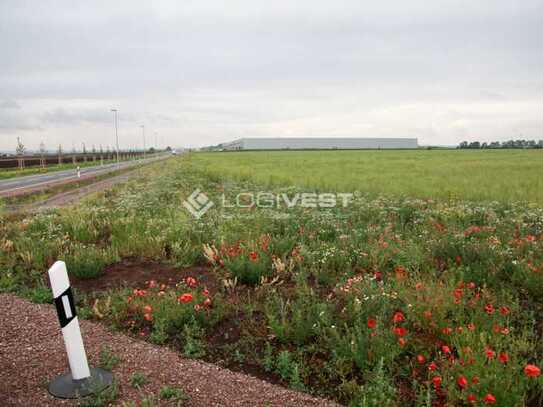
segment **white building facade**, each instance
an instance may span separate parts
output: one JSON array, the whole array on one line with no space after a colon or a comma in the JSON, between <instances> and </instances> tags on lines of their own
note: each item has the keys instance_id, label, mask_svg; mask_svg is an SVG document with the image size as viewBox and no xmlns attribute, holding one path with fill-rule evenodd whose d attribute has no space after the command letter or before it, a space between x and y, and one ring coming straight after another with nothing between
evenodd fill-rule
<instances>
[{"instance_id":1,"label":"white building facade","mask_svg":"<svg viewBox=\"0 0 543 407\"><path fill-rule=\"evenodd\" d=\"M418 148L418 142L417 138L243 138L232 142L222 144L223 150L286 150L291 149L295 150L316 149L325 149L329 150L334 149L414 149Z\"/></svg>"}]
</instances>

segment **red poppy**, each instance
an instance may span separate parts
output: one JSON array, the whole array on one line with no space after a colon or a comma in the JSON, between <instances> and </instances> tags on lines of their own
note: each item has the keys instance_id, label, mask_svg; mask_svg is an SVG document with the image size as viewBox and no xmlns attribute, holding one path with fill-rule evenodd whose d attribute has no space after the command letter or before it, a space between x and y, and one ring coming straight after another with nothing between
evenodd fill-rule
<instances>
[{"instance_id":1,"label":"red poppy","mask_svg":"<svg viewBox=\"0 0 543 407\"><path fill-rule=\"evenodd\" d=\"M405 320L404 314L401 312L399 311L395 313L393 317L393 321L396 323L401 322Z\"/></svg>"},{"instance_id":2,"label":"red poppy","mask_svg":"<svg viewBox=\"0 0 543 407\"><path fill-rule=\"evenodd\" d=\"M442 352L446 354L450 354L451 352L450 348L447 345L443 345L441 348Z\"/></svg>"},{"instance_id":3,"label":"red poppy","mask_svg":"<svg viewBox=\"0 0 543 407\"><path fill-rule=\"evenodd\" d=\"M375 328L377 323L375 319L371 318L370 317L367 321L367 324L368 328L373 329Z\"/></svg>"},{"instance_id":4,"label":"red poppy","mask_svg":"<svg viewBox=\"0 0 543 407\"><path fill-rule=\"evenodd\" d=\"M455 262L457 266L460 266L462 262L461 256L457 255L455 258Z\"/></svg>"},{"instance_id":5,"label":"red poppy","mask_svg":"<svg viewBox=\"0 0 543 407\"><path fill-rule=\"evenodd\" d=\"M440 376L435 376L432 378L432 382L436 388L440 387L442 382L442 380Z\"/></svg>"},{"instance_id":6,"label":"red poppy","mask_svg":"<svg viewBox=\"0 0 543 407\"><path fill-rule=\"evenodd\" d=\"M449 327L447 327L442 330L443 334L448 335L450 335L453 331L453 329Z\"/></svg>"},{"instance_id":7,"label":"red poppy","mask_svg":"<svg viewBox=\"0 0 543 407\"><path fill-rule=\"evenodd\" d=\"M249 257L252 262L256 262L258 259L258 253L254 251L253 251L249 253Z\"/></svg>"},{"instance_id":8,"label":"red poppy","mask_svg":"<svg viewBox=\"0 0 543 407\"><path fill-rule=\"evenodd\" d=\"M181 303L187 303L192 301L193 299L193 295L189 293L184 293L178 297L178 301Z\"/></svg>"},{"instance_id":9,"label":"red poppy","mask_svg":"<svg viewBox=\"0 0 543 407\"><path fill-rule=\"evenodd\" d=\"M490 315L494 313L494 308L492 304L488 304L486 305L485 306L485 312Z\"/></svg>"},{"instance_id":10,"label":"red poppy","mask_svg":"<svg viewBox=\"0 0 543 407\"><path fill-rule=\"evenodd\" d=\"M193 288L197 286L197 282L195 278L191 277L187 277L185 280L186 285L189 287Z\"/></svg>"},{"instance_id":11,"label":"red poppy","mask_svg":"<svg viewBox=\"0 0 543 407\"><path fill-rule=\"evenodd\" d=\"M469 323L467 326L468 329L472 331L475 330L475 325L473 323Z\"/></svg>"},{"instance_id":12,"label":"red poppy","mask_svg":"<svg viewBox=\"0 0 543 407\"><path fill-rule=\"evenodd\" d=\"M418 363L420 364L424 364L425 362L425 358L424 356L419 354L416 358Z\"/></svg>"},{"instance_id":13,"label":"red poppy","mask_svg":"<svg viewBox=\"0 0 543 407\"><path fill-rule=\"evenodd\" d=\"M465 376L462 375L457 378L457 383L459 387L463 389L467 388L468 384L468 381Z\"/></svg>"},{"instance_id":14,"label":"red poppy","mask_svg":"<svg viewBox=\"0 0 543 407\"><path fill-rule=\"evenodd\" d=\"M435 362L431 362L428 367L429 370L432 371L433 371L437 370L437 366Z\"/></svg>"},{"instance_id":15,"label":"red poppy","mask_svg":"<svg viewBox=\"0 0 543 407\"><path fill-rule=\"evenodd\" d=\"M395 327L393 330L394 334L397 336L402 337L406 335L407 333L407 329L403 327Z\"/></svg>"},{"instance_id":16,"label":"red poppy","mask_svg":"<svg viewBox=\"0 0 543 407\"><path fill-rule=\"evenodd\" d=\"M525 375L529 377L536 377L540 376L541 372L540 368L532 364L529 364L525 366L524 371Z\"/></svg>"},{"instance_id":17,"label":"red poppy","mask_svg":"<svg viewBox=\"0 0 543 407\"><path fill-rule=\"evenodd\" d=\"M510 312L510 309L508 308L509 307L504 306L500 307L500 313L505 316L506 314L507 316Z\"/></svg>"},{"instance_id":18,"label":"red poppy","mask_svg":"<svg viewBox=\"0 0 543 407\"><path fill-rule=\"evenodd\" d=\"M471 403L475 403L476 401L476 396L473 394L471 394L467 396L467 401Z\"/></svg>"},{"instance_id":19,"label":"red poppy","mask_svg":"<svg viewBox=\"0 0 543 407\"><path fill-rule=\"evenodd\" d=\"M478 376L473 376L471 382L472 380L472 384L474 384L474 385L479 383L479 380Z\"/></svg>"},{"instance_id":20,"label":"red poppy","mask_svg":"<svg viewBox=\"0 0 543 407\"><path fill-rule=\"evenodd\" d=\"M456 288L455 290L454 288L453 294L456 299L459 300L461 299L463 294L463 290L460 288Z\"/></svg>"},{"instance_id":21,"label":"red poppy","mask_svg":"<svg viewBox=\"0 0 543 407\"><path fill-rule=\"evenodd\" d=\"M432 316L432 312L429 310L425 310L423 314L426 319L430 319Z\"/></svg>"},{"instance_id":22,"label":"red poppy","mask_svg":"<svg viewBox=\"0 0 543 407\"><path fill-rule=\"evenodd\" d=\"M399 345L402 347L403 347L407 344L407 340L401 337L398 340Z\"/></svg>"},{"instance_id":23,"label":"red poppy","mask_svg":"<svg viewBox=\"0 0 543 407\"><path fill-rule=\"evenodd\" d=\"M152 321L153 319L152 314L148 313L145 313L144 315L144 319L147 321Z\"/></svg>"},{"instance_id":24,"label":"red poppy","mask_svg":"<svg viewBox=\"0 0 543 407\"><path fill-rule=\"evenodd\" d=\"M506 364L504 363L508 363L509 359L508 354L505 352L500 352L498 357L500 362Z\"/></svg>"},{"instance_id":25,"label":"red poppy","mask_svg":"<svg viewBox=\"0 0 543 407\"><path fill-rule=\"evenodd\" d=\"M152 307L148 305L145 305L143 308L144 313L151 313L152 311Z\"/></svg>"},{"instance_id":26,"label":"red poppy","mask_svg":"<svg viewBox=\"0 0 543 407\"><path fill-rule=\"evenodd\" d=\"M476 288L476 284L474 282L470 282L469 284L468 282L468 288L470 289L474 289Z\"/></svg>"},{"instance_id":27,"label":"red poppy","mask_svg":"<svg viewBox=\"0 0 543 407\"><path fill-rule=\"evenodd\" d=\"M485 356L486 355L488 359L493 359L495 356L495 352L490 348L486 348L485 352Z\"/></svg>"},{"instance_id":28,"label":"red poppy","mask_svg":"<svg viewBox=\"0 0 543 407\"><path fill-rule=\"evenodd\" d=\"M202 295L208 297L210 293L209 292L207 288L206 288L202 291Z\"/></svg>"},{"instance_id":29,"label":"red poppy","mask_svg":"<svg viewBox=\"0 0 543 407\"><path fill-rule=\"evenodd\" d=\"M157 282L154 280L150 280L148 284L149 289L150 288L153 288L157 286Z\"/></svg>"},{"instance_id":30,"label":"red poppy","mask_svg":"<svg viewBox=\"0 0 543 407\"><path fill-rule=\"evenodd\" d=\"M210 298L206 298L203 303L204 306L209 307L211 304L212 303Z\"/></svg>"},{"instance_id":31,"label":"red poppy","mask_svg":"<svg viewBox=\"0 0 543 407\"><path fill-rule=\"evenodd\" d=\"M486 404L495 404L496 400L496 398L490 393L486 395L483 400Z\"/></svg>"},{"instance_id":32,"label":"red poppy","mask_svg":"<svg viewBox=\"0 0 543 407\"><path fill-rule=\"evenodd\" d=\"M374 277L377 281L381 281L382 279L382 273L380 272L376 272L374 273Z\"/></svg>"}]
</instances>

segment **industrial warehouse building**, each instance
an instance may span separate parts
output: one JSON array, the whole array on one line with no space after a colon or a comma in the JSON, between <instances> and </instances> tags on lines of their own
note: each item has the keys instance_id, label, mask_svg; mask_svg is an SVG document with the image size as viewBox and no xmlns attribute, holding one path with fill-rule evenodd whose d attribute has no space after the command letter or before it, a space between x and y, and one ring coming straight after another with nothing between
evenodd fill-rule
<instances>
[{"instance_id":1,"label":"industrial warehouse building","mask_svg":"<svg viewBox=\"0 0 543 407\"><path fill-rule=\"evenodd\" d=\"M414 149L418 148L418 140L415 138L243 138L232 142L221 144L222 150L282 150L291 149L295 150L314 149Z\"/></svg>"}]
</instances>

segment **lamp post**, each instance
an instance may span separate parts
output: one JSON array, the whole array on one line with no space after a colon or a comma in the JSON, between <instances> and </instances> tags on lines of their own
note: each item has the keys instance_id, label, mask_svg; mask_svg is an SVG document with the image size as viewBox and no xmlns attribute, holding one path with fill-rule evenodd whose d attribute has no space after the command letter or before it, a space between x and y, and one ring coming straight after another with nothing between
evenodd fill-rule
<instances>
[{"instance_id":1,"label":"lamp post","mask_svg":"<svg viewBox=\"0 0 543 407\"><path fill-rule=\"evenodd\" d=\"M146 157L146 149L145 132L145 126L143 125L141 125L142 130L143 144L143 159L147 158Z\"/></svg>"},{"instance_id":2,"label":"lamp post","mask_svg":"<svg viewBox=\"0 0 543 407\"><path fill-rule=\"evenodd\" d=\"M119 150L118 131L118 120L117 116L118 110L116 109L111 109L111 110L114 114L115 127L116 147L116 156L117 164L119 164Z\"/></svg>"}]
</instances>

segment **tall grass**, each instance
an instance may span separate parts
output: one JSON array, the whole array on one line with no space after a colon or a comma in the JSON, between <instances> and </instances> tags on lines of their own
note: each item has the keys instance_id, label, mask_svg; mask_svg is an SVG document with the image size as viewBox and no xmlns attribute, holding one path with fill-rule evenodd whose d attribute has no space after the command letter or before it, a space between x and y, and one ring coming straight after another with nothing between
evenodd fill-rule
<instances>
[{"instance_id":1,"label":"tall grass","mask_svg":"<svg viewBox=\"0 0 543 407\"><path fill-rule=\"evenodd\" d=\"M330 191L362 191L373 195L402 196L425 198L456 199L479 201L490 201L495 200L503 202L523 201L543 203L543 150L484 150L476 151L454 150L375 151L285 151L251 152L200 153L192 155L192 164L213 176L227 176L242 180L252 179L258 183L271 186L282 185L292 185Z\"/></svg>"}]
</instances>

